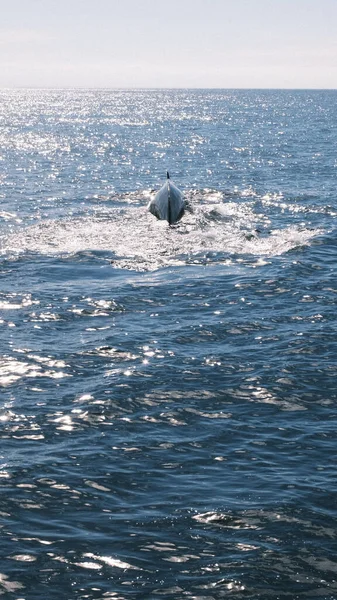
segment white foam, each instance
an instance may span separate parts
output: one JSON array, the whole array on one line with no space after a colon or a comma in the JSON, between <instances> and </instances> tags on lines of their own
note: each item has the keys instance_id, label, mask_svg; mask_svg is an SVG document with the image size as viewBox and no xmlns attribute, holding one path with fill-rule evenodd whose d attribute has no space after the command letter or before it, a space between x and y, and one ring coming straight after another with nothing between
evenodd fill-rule
<instances>
[{"instance_id":1,"label":"white foam","mask_svg":"<svg viewBox=\"0 0 337 600\"><path fill-rule=\"evenodd\" d=\"M0 250L2 255L18 254L28 252L38 253L44 255L70 255L91 251L107 253L106 260L113 258L113 266L138 270L154 270L167 266L228 261L232 256L247 255L263 260L267 257L280 255L296 247L305 245L320 232L290 225L281 229L267 230L265 226L270 225L268 218L254 212L254 206L251 201L239 202L214 202L214 195L210 194L198 203L194 197L194 210L190 213L186 213L182 221L174 227L169 227L166 222L156 220L143 206L109 207L105 205L91 214L80 218L73 217L57 220L42 221L35 225L20 229L4 238L1 243Z\"/></svg>"}]
</instances>

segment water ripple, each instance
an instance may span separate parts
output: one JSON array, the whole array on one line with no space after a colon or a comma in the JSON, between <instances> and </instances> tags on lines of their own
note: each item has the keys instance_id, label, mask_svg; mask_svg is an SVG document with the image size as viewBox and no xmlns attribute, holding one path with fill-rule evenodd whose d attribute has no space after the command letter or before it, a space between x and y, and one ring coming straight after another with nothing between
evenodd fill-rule
<instances>
[{"instance_id":1,"label":"water ripple","mask_svg":"<svg viewBox=\"0 0 337 600\"><path fill-rule=\"evenodd\" d=\"M336 230L335 183L336 111L335 92L192 90L100 90L4 90L0 92L1 147L0 206L0 510L2 543L0 595L19 600L169 598L268 600L319 597L331 600L336 597L336 476L333 458L336 446ZM167 167L191 206L176 227L157 221L145 208L162 181Z\"/></svg>"}]
</instances>

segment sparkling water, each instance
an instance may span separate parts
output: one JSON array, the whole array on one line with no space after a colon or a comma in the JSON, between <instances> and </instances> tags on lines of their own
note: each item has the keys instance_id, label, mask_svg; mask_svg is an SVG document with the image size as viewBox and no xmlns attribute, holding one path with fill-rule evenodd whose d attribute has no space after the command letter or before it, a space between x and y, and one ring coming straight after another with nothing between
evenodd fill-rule
<instances>
[{"instance_id":1,"label":"sparkling water","mask_svg":"<svg viewBox=\"0 0 337 600\"><path fill-rule=\"evenodd\" d=\"M14 600L127 599L217 600L223 598L258 600L313 598L334 600L337 596L336 512L337 288L336 255L337 91L119 90L9 90L0 92L0 506L1 528L0 595ZM171 227L147 212L147 204L165 180L167 169L190 205L181 222Z\"/></svg>"}]
</instances>

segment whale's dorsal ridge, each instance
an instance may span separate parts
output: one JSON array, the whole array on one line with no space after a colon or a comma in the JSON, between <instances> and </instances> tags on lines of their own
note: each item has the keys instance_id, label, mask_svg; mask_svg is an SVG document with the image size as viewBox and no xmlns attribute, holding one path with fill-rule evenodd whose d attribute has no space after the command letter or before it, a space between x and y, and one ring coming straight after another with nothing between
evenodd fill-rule
<instances>
[{"instance_id":1,"label":"whale's dorsal ridge","mask_svg":"<svg viewBox=\"0 0 337 600\"><path fill-rule=\"evenodd\" d=\"M164 184L156 194L149 204L148 207L149 211L160 220L166 220L171 225L178 221L183 216L185 209L185 203L182 192L176 187L170 178L169 172L167 170L167 178Z\"/></svg>"}]
</instances>

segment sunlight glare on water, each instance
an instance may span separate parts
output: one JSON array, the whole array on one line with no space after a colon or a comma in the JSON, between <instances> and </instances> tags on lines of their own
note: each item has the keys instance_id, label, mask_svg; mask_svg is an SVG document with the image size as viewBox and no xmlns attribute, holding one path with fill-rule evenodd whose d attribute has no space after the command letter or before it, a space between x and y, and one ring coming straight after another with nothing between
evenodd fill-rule
<instances>
[{"instance_id":1,"label":"sunlight glare on water","mask_svg":"<svg viewBox=\"0 0 337 600\"><path fill-rule=\"evenodd\" d=\"M336 128L336 92L300 91L154 90L4 90L0 92L0 330L0 509L2 541L0 595L17 600L187 598L216 600L226 598L261 600L316 597L332 600L336 597L336 471L333 460L336 444ZM147 210L148 203L165 179L167 168L190 206L179 223L172 226L157 220Z\"/></svg>"}]
</instances>

